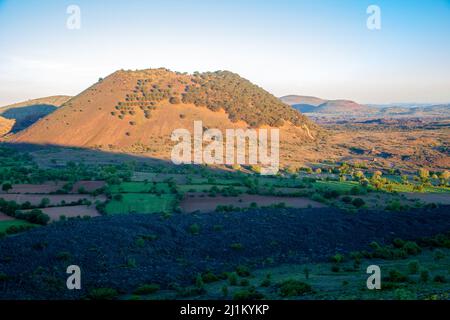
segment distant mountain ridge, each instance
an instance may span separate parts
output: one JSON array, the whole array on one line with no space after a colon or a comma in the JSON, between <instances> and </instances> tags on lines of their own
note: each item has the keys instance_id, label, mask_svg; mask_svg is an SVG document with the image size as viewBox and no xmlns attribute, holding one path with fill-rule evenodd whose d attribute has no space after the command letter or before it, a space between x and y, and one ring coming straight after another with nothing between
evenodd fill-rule
<instances>
[{"instance_id":1,"label":"distant mountain ridge","mask_svg":"<svg viewBox=\"0 0 450 320\"><path fill-rule=\"evenodd\" d=\"M378 105L373 104L363 105L350 100L327 100L315 97L296 95L288 95L280 98L280 100L290 105L297 110L314 118L318 117L337 116L368 117L408 117L413 118L428 117L445 118L450 117L450 104L434 104L400 103L396 104Z\"/></svg>"}]
</instances>

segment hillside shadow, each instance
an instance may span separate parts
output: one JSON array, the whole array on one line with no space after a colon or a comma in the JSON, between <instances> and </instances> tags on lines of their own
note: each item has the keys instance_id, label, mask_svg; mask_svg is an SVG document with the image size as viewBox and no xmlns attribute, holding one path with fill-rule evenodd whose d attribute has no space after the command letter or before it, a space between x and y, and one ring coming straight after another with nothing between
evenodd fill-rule
<instances>
[{"instance_id":1,"label":"hillside shadow","mask_svg":"<svg viewBox=\"0 0 450 320\"><path fill-rule=\"evenodd\" d=\"M32 156L34 161L42 168L55 168L67 166L67 162L83 163L87 165L106 165L133 164L137 167L142 166L163 166L169 169L182 173L197 169L208 170L214 173L229 173L230 171L224 168L192 164L175 165L171 160L161 159L144 155L133 154L117 152L111 152L103 150L75 147L46 144L14 143L4 141L0 141L0 147L5 147L22 152L28 153Z\"/></svg>"},{"instance_id":2,"label":"hillside shadow","mask_svg":"<svg viewBox=\"0 0 450 320\"><path fill-rule=\"evenodd\" d=\"M4 118L17 120L13 127L11 131L13 133L20 131L30 126L36 122L40 119L55 111L58 108L54 105L46 104L39 104L30 106L22 107L16 107L10 108L6 110L0 114Z\"/></svg>"}]
</instances>

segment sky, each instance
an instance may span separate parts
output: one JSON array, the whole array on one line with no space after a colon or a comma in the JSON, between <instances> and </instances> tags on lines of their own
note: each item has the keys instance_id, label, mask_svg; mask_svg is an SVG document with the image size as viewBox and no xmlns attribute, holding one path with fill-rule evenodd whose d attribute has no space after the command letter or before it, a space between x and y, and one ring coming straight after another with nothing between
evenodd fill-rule
<instances>
[{"instance_id":1,"label":"sky","mask_svg":"<svg viewBox=\"0 0 450 320\"><path fill-rule=\"evenodd\" d=\"M370 0L264 0L219 0L215 1L173 0L87 0L73 1L55 0L0 0L0 105L56 94L76 95L98 80L119 69L138 69L164 67L183 72L229 70L237 73L277 96L292 94L316 96L327 99L350 99L362 103L392 103L396 102L441 103L450 102L450 0ZM380 7L381 29L371 30L367 26L369 4ZM67 28L67 21L74 16L66 11L69 5L77 5L80 10L80 29Z\"/></svg>"}]
</instances>

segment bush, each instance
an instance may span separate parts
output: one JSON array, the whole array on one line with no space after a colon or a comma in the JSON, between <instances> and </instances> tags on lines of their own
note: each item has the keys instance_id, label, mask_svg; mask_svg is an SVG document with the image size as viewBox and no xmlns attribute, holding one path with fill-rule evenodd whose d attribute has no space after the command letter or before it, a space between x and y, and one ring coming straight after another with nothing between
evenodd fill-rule
<instances>
[{"instance_id":1,"label":"bush","mask_svg":"<svg viewBox=\"0 0 450 320\"><path fill-rule=\"evenodd\" d=\"M264 295L256 290L255 288L251 287L251 288L243 290L238 291L233 295L233 299L236 300L257 300L264 299Z\"/></svg>"},{"instance_id":2,"label":"bush","mask_svg":"<svg viewBox=\"0 0 450 320\"><path fill-rule=\"evenodd\" d=\"M428 281L430 277L429 271L425 269L423 269L422 271L421 269L420 276L420 280L423 282L428 282Z\"/></svg>"},{"instance_id":3,"label":"bush","mask_svg":"<svg viewBox=\"0 0 450 320\"><path fill-rule=\"evenodd\" d=\"M365 205L365 201L363 199L359 198L355 198L352 202L353 206L357 207L358 208L363 207L361 206Z\"/></svg>"},{"instance_id":4,"label":"bush","mask_svg":"<svg viewBox=\"0 0 450 320\"><path fill-rule=\"evenodd\" d=\"M345 257L342 254L338 253L336 254L330 258L332 262L336 263L340 263L344 261Z\"/></svg>"},{"instance_id":5,"label":"bush","mask_svg":"<svg viewBox=\"0 0 450 320\"><path fill-rule=\"evenodd\" d=\"M173 97L170 98L169 101L171 104L180 104L181 102L180 98L178 97L173 96Z\"/></svg>"},{"instance_id":6,"label":"bush","mask_svg":"<svg viewBox=\"0 0 450 320\"><path fill-rule=\"evenodd\" d=\"M25 212L20 212L20 211L16 213L15 217L19 219L25 220L29 222L34 224L45 225L50 221L50 217L46 214L44 214L41 210L37 209L34 209L29 212L23 213Z\"/></svg>"},{"instance_id":7,"label":"bush","mask_svg":"<svg viewBox=\"0 0 450 320\"><path fill-rule=\"evenodd\" d=\"M5 273L0 272L0 283L7 281L9 278Z\"/></svg>"},{"instance_id":8,"label":"bush","mask_svg":"<svg viewBox=\"0 0 450 320\"><path fill-rule=\"evenodd\" d=\"M200 226L197 224L191 224L193 225L189 226L189 232L194 235L195 235L199 234L200 230Z\"/></svg>"},{"instance_id":9,"label":"bush","mask_svg":"<svg viewBox=\"0 0 450 320\"><path fill-rule=\"evenodd\" d=\"M246 266L242 265L239 265L236 269L237 276L238 275L242 277L247 277L251 275L250 269Z\"/></svg>"},{"instance_id":10,"label":"bush","mask_svg":"<svg viewBox=\"0 0 450 320\"><path fill-rule=\"evenodd\" d=\"M393 269L389 271L389 275L388 280L394 282L406 282L408 281L408 277L399 271L395 269Z\"/></svg>"},{"instance_id":11,"label":"bush","mask_svg":"<svg viewBox=\"0 0 450 320\"><path fill-rule=\"evenodd\" d=\"M441 260L445 258L445 255L443 251L438 249L436 251L435 249L434 255L434 259L437 260Z\"/></svg>"},{"instance_id":12,"label":"bush","mask_svg":"<svg viewBox=\"0 0 450 320\"><path fill-rule=\"evenodd\" d=\"M343 202L348 204L352 202L352 198L348 196L344 196L341 200Z\"/></svg>"},{"instance_id":13,"label":"bush","mask_svg":"<svg viewBox=\"0 0 450 320\"><path fill-rule=\"evenodd\" d=\"M403 288L399 288L394 291L394 298L397 300L413 300L417 299L417 298L416 294L409 290Z\"/></svg>"},{"instance_id":14,"label":"bush","mask_svg":"<svg viewBox=\"0 0 450 320\"><path fill-rule=\"evenodd\" d=\"M234 243L230 245L230 248L237 251L243 250L244 247L243 246L241 243Z\"/></svg>"},{"instance_id":15,"label":"bush","mask_svg":"<svg viewBox=\"0 0 450 320\"><path fill-rule=\"evenodd\" d=\"M408 266L408 270L410 274L417 274L419 270L419 268L420 266L418 261L416 260L409 262Z\"/></svg>"},{"instance_id":16,"label":"bush","mask_svg":"<svg viewBox=\"0 0 450 320\"><path fill-rule=\"evenodd\" d=\"M219 277L218 277L213 273L209 271L203 274L202 275L202 279L204 282L205 283L210 283L215 282L219 280Z\"/></svg>"},{"instance_id":17,"label":"bush","mask_svg":"<svg viewBox=\"0 0 450 320\"><path fill-rule=\"evenodd\" d=\"M233 272L233 273L228 274L228 281L231 286L235 286L237 285L237 281L238 279L237 274Z\"/></svg>"},{"instance_id":18,"label":"bush","mask_svg":"<svg viewBox=\"0 0 450 320\"><path fill-rule=\"evenodd\" d=\"M142 285L135 290L134 293L138 295L145 295L152 294L160 290L160 286L157 284L146 284Z\"/></svg>"},{"instance_id":19,"label":"bush","mask_svg":"<svg viewBox=\"0 0 450 320\"><path fill-rule=\"evenodd\" d=\"M118 291L112 288L96 288L89 291L88 298L94 300L114 300L118 298Z\"/></svg>"},{"instance_id":20,"label":"bush","mask_svg":"<svg viewBox=\"0 0 450 320\"><path fill-rule=\"evenodd\" d=\"M240 282L240 286L241 286L245 287L250 285L250 283L248 279L242 279Z\"/></svg>"},{"instance_id":21,"label":"bush","mask_svg":"<svg viewBox=\"0 0 450 320\"><path fill-rule=\"evenodd\" d=\"M437 283L445 283L446 281L446 277L443 275L436 275L433 279L434 282Z\"/></svg>"},{"instance_id":22,"label":"bush","mask_svg":"<svg viewBox=\"0 0 450 320\"><path fill-rule=\"evenodd\" d=\"M279 294L283 297L290 297L303 295L308 293L312 293L313 291L310 285L304 282L296 280L286 280L279 284Z\"/></svg>"}]
</instances>

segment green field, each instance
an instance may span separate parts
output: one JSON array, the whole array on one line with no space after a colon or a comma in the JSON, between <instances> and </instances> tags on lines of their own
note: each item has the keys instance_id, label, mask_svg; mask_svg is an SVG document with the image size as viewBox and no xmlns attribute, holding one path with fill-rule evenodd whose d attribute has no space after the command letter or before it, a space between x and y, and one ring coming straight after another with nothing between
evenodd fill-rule
<instances>
[{"instance_id":1,"label":"green field","mask_svg":"<svg viewBox=\"0 0 450 320\"><path fill-rule=\"evenodd\" d=\"M414 190L414 185L412 184L405 185L403 184L392 184L392 191L401 192L407 192L409 193L414 192L418 192L420 191ZM446 187L425 186L424 185L423 191L420 192L422 193L450 193L450 188Z\"/></svg>"},{"instance_id":2,"label":"green field","mask_svg":"<svg viewBox=\"0 0 450 320\"><path fill-rule=\"evenodd\" d=\"M169 212L173 212L176 201L175 195L171 194L164 194L160 196L152 194L134 193L125 193L121 195L123 196L122 200L113 200L107 204L106 209L106 214L117 214L140 213L146 214L150 213Z\"/></svg>"},{"instance_id":3,"label":"green field","mask_svg":"<svg viewBox=\"0 0 450 320\"><path fill-rule=\"evenodd\" d=\"M212 184L202 184L198 185L194 184L188 184L186 185L177 185L177 190L181 192L209 192L211 188L215 186L220 190L228 186ZM236 186L238 187L233 187L233 188L242 192L245 192L249 189L246 187L242 187Z\"/></svg>"},{"instance_id":4,"label":"green field","mask_svg":"<svg viewBox=\"0 0 450 320\"><path fill-rule=\"evenodd\" d=\"M171 191L169 185L166 183L156 183L148 182L150 183L140 182L124 182L119 185L111 185L109 190L113 193L148 193L150 192L155 193L159 192L164 193L170 193Z\"/></svg>"},{"instance_id":5,"label":"green field","mask_svg":"<svg viewBox=\"0 0 450 320\"><path fill-rule=\"evenodd\" d=\"M331 190L335 190L342 193L349 192L353 187L357 187L361 185L358 182L354 181L317 181L313 183L313 187L317 189L322 190L328 189Z\"/></svg>"},{"instance_id":6,"label":"green field","mask_svg":"<svg viewBox=\"0 0 450 320\"><path fill-rule=\"evenodd\" d=\"M37 226L33 224L22 220L9 220L5 221L0 221L0 233L2 233L6 232L7 229L13 226L18 227L33 227Z\"/></svg>"}]
</instances>

